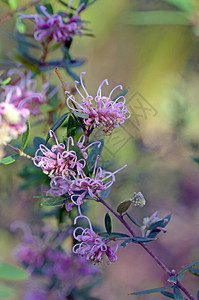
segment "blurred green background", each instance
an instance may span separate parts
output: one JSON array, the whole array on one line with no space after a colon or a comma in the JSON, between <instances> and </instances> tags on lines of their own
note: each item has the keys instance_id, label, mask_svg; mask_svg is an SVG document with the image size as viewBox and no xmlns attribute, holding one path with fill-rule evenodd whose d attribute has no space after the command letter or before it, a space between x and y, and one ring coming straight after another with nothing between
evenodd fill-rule
<instances>
[{"instance_id":1,"label":"blurred green background","mask_svg":"<svg viewBox=\"0 0 199 300\"><path fill-rule=\"evenodd\" d=\"M103 160L114 160L114 165L110 168L115 169L127 163L129 167L117 175L117 181L114 185L108 200L115 208L119 202L132 196L134 192L142 191L147 201L147 205L143 208L131 208L131 213L137 221L142 222L143 217L151 215L154 211L159 210L160 217L165 217L168 213L172 213L172 218L166 234L161 233L157 242L151 243L150 246L154 251L167 265L171 269L179 270L182 266L187 265L198 259L199 253L198 235L199 225L199 170L197 165L192 161L191 157L199 155L199 134L198 125L199 107L198 103L199 87L199 38L197 34L197 19L199 13L197 0L192 2L193 10L187 19L178 24L176 14L181 10L165 1L105 0L99 0L83 14L84 19L90 21L87 27L92 28L95 38L83 37L75 39L71 51L74 57L86 57L86 64L81 68L77 69L78 73L86 71L85 83L89 91L94 93L103 79L108 77L110 86L106 91L121 83L129 91L126 98L132 114L131 119L121 128L115 131L112 137L105 137L106 144L103 154ZM127 296L131 292L166 285L167 276L139 246L133 244L119 250L118 261L112 265L103 265L105 280L102 286L93 292L102 299L158 299L167 299L161 295L137 296ZM0 259L11 262L12 248L18 243L19 239L14 239L9 232L9 224L16 219L23 219L34 227L39 226L40 221L38 216L39 204L33 197L35 192L34 188L25 191L19 191L18 187L23 181L16 174L26 162L21 160L14 165L6 167L1 165L0 186L1 191L0 214ZM1 56L5 57L15 47L15 43L5 35L5 31L13 31L14 21L5 21L1 26ZM102 226L105 210L94 203L91 206L90 218ZM196 293L198 286L198 279L190 274L185 274L186 287ZM157 12L152 16L151 21L136 12ZM168 11L174 13L173 18L166 21L162 18ZM114 231L121 229L119 224L115 220L114 225ZM37 187L36 195L41 194L41 186ZM6 7L2 6L1 14L6 13ZM60 8L56 1L52 1L54 6ZM71 82L63 72L65 80Z\"/></svg>"}]
</instances>

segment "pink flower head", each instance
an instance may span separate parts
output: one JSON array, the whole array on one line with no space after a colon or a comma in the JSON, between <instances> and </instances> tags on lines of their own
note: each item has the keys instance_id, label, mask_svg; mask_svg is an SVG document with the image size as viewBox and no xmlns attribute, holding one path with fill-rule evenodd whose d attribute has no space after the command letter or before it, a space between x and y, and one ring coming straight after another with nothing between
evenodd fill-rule
<instances>
[{"instance_id":1,"label":"pink flower head","mask_svg":"<svg viewBox=\"0 0 199 300\"><path fill-rule=\"evenodd\" d=\"M78 112L87 114L88 118L84 123L91 128L94 128L98 126L102 126L105 133L111 132L113 128L117 128L124 123L126 119L130 118L130 113L125 105L126 100L124 96L118 96L115 100L111 100L112 95L115 90L119 88L122 90L124 88L120 85L116 86L110 93L109 96L102 96L102 87L104 84L109 85L108 81L107 79L103 80L98 89L95 98L93 96L89 95L84 85L82 77L85 72L82 72L80 76L80 83L77 81L75 81L75 86L77 91L82 99L80 104L75 100L73 95L69 95L67 99L67 105L70 109ZM85 94L85 97L81 91L78 86L80 84ZM70 100L74 104L75 108L70 105Z\"/></svg>"},{"instance_id":2,"label":"pink flower head","mask_svg":"<svg viewBox=\"0 0 199 300\"><path fill-rule=\"evenodd\" d=\"M0 146L5 143L7 143L14 139L15 139L21 134L25 132L27 128L26 122L28 118L30 113L28 109L16 107L14 104L6 102L0 102ZM1 158L1 153L0 156Z\"/></svg>"},{"instance_id":3,"label":"pink flower head","mask_svg":"<svg viewBox=\"0 0 199 300\"><path fill-rule=\"evenodd\" d=\"M88 193L91 198L92 198L96 197L98 193L99 193L108 189L115 181L115 174L121 170L126 167L126 165L114 172L109 172L104 170L100 167L97 168L97 164L99 157L98 155L95 163L92 177L86 177L84 173L82 172L79 177L80 178L74 178L74 180L71 186L71 190L73 193L72 197L71 195L71 200L77 205L81 205L83 200L86 196ZM79 194L75 194L75 191L80 191L83 193ZM108 181L106 180L109 179Z\"/></svg>"},{"instance_id":4,"label":"pink flower head","mask_svg":"<svg viewBox=\"0 0 199 300\"><path fill-rule=\"evenodd\" d=\"M32 115L36 115L40 113L40 111L39 106L46 101L46 95L50 98L56 93L58 89L57 88L48 94L48 91L50 86L49 82L45 83L42 88L42 91L40 92L37 91L37 81L31 78L32 74L29 70L25 76L23 72L17 69L13 69L8 71L8 76L13 76L11 75L15 74L19 75L18 81L15 85L11 85L11 84L3 86L1 87L5 90L1 94L1 99L8 103L12 103L15 107L22 109L22 108L26 109L30 111Z\"/></svg>"},{"instance_id":5,"label":"pink flower head","mask_svg":"<svg viewBox=\"0 0 199 300\"><path fill-rule=\"evenodd\" d=\"M111 247L107 245L109 241L110 240L102 240L99 235L98 235L93 231L92 226L89 219L85 216L79 216L75 219L74 224L76 224L77 219L80 217L84 217L88 220L90 228L83 229L82 227L77 227L74 231L73 235L74 237L79 243L75 244L73 248L73 252L81 256L86 256L86 259L95 263L99 263L103 261L103 257L105 253L108 258L110 264L111 263L117 261L117 257L116 254L118 247L117 243ZM83 232L80 234L76 235L77 230L81 230Z\"/></svg>"},{"instance_id":6,"label":"pink flower head","mask_svg":"<svg viewBox=\"0 0 199 300\"><path fill-rule=\"evenodd\" d=\"M53 145L51 149L47 148L45 145L41 144L35 154L34 160L34 164L42 169L44 173L49 175L49 177L56 176L63 176L63 177L67 176L75 171L79 174L81 173L86 163L84 159L77 160L77 156L75 151L71 150L70 149L70 140L73 147L74 143L74 142L72 137L69 137L68 140L67 149L66 147L63 143L59 143L56 137L56 136L52 130L50 130L50 137L54 136L55 142L56 140L56 145ZM43 156L39 156L39 152L42 152Z\"/></svg>"},{"instance_id":7,"label":"pink flower head","mask_svg":"<svg viewBox=\"0 0 199 300\"><path fill-rule=\"evenodd\" d=\"M62 42L64 43L73 39L74 35L78 35L80 36L82 35L82 31L81 31L84 25L84 22L82 22L79 15L78 14L82 8L81 6L76 12L76 14L71 17L70 16L70 15L66 13L62 16L58 14L54 14L52 15L48 13L46 7L44 6L40 6L40 9L43 14L43 15L38 14L32 15L26 15L22 14L19 19L31 19L33 20L35 24L35 28L34 37L35 39L41 41L47 38L50 40L54 40L57 42ZM63 19L67 18L68 20L66 21Z\"/></svg>"}]
</instances>

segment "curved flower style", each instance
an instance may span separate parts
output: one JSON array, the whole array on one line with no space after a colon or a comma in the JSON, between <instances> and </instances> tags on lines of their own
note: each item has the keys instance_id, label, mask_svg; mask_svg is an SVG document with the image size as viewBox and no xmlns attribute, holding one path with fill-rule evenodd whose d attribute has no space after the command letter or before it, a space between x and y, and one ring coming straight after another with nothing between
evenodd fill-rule
<instances>
[{"instance_id":1,"label":"curved flower style","mask_svg":"<svg viewBox=\"0 0 199 300\"><path fill-rule=\"evenodd\" d=\"M82 227L77 227L74 231L73 235L76 240L81 243L74 244L76 245L73 248L73 252L81 256L86 256L86 259L95 263L99 263L103 261L103 257L105 253L108 259L108 263L111 263L117 261L117 258L116 253L118 248L118 244L115 244L111 247L107 245L109 241L110 240L102 240L99 235L98 235L93 231L91 223L89 219L85 216L81 215L82 216L79 216L75 219L74 224L76 224L76 222L79 217L83 217L87 219L89 223L90 228L83 229ZM83 232L80 234L76 235L77 230L81 230Z\"/></svg>"},{"instance_id":2,"label":"curved flower style","mask_svg":"<svg viewBox=\"0 0 199 300\"><path fill-rule=\"evenodd\" d=\"M90 144L87 147L83 144L85 144L85 135L82 135L76 143L82 154L85 159L89 158L88 157L87 151L88 149L89 148L95 144L98 144L98 148L100 148L101 144L101 142L99 141L94 142Z\"/></svg>"},{"instance_id":3,"label":"curved flower style","mask_svg":"<svg viewBox=\"0 0 199 300\"><path fill-rule=\"evenodd\" d=\"M64 43L73 39L74 35L79 35L81 37L82 33L81 29L83 29L84 24L81 20L79 15L77 14L83 9L82 5L76 12L76 14L71 17L70 16L70 15L66 13L62 16L58 14L54 14L52 15L48 13L46 7L40 5L40 9L43 14L43 15L38 14L32 15L27 15L21 14L20 19L31 19L33 20L35 24L35 28L34 37L35 39L41 41L47 38L50 40L54 39L57 42L62 42ZM68 20L66 21L64 20L67 16Z\"/></svg>"},{"instance_id":4,"label":"curved flower style","mask_svg":"<svg viewBox=\"0 0 199 300\"><path fill-rule=\"evenodd\" d=\"M75 81L75 86L77 91L82 99L80 104L75 100L73 95L69 95L67 99L67 105L70 109L78 112L88 114L88 119L84 122L88 126L94 128L98 126L102 126L105 133L111 132L113 128L117 128L124 123L126 119L130 118L131 114L130 113L125 105L126 100L124 96L118 96L115 100L111 100L112 95L115 90L119 88L122 90L124 88L120 85L116 86L110 93L109 96L102 96L102 87L104 84L109 85L108 81L107 79L103 80L98 89L95 98L89 95L84 85L82 77L85 72L82 72L80 76L80 83L77 81ZM80 84L85 94L85 96L81 93L79 89L78 84ZM70 100L74 106L74 107L70 105Z\"/></svg>"},{"instance_id":5,"label":"curved flower style","mask_svg":"<svg viewBox=\"0 0 199 300\"><path fill-rule=\"evenodd\" d=\"M71 145L74 146L74 142L72 137L69 137L68 140L67 149L66 147L63 143L59 143L54 132L50 129L50 137L54 136L55 142L56 140L56 145L53 145L51 149L47 148L45 145L41 144L35 154L34 161L33 159L34 163L37 167L41 167L44 173L46 174L50 177L55 176L63 176L63 177L67 176L75 171L79 174L81 173L83 168L84 168L86 163L84 159L81 159L77 160L77 156L75 151L71 150L70 149L70 142L71 140ZM42 152L43 156L39 156L39 152Z\"/></svg>"},{"instance_id":6,"label":"curved flower style","mask_svg":"<svg viewBox=\"0 0 199 300\"><path fill-rule=\"evenodd\" d=\"M21 108L19 109L25 108L29 110L30 110L32 115L38 115L40 112L39 106L46 101L46 99L47 95L50 99L58 90L58 88L53 89L48 95L49 86L50 88L49 82L47 82L43 85L42 90L41 92L36 91L37 85L37 81L31 78L32 74L32 73L28 71L26 75L21 71L16 69L12 69L8 71L8 76L12 76L14 74L20 75L19 76L17 83L14 85L9 84L1 87L5 90L0 94L0 99L8 103L12 103L15 107Z\"/></svg>"},{"instance_id":7,"label":"curved flower style","mask_svg":"<svg viewBox=\"0 0 199 300\"><path fill-rule=\"evenodd\" d=\"M74 181L72 182L71 189L72 194L71 199L75 205L81 205L84 198L85 198L87 194L92 198L96 197L101 191L104 191L108 189L115 181L115 174L127 166L128 165L125 165L121 168L112 173L104 170L100 167L97 168L97 161L98 163L99 156L97 156L96 161L95 163L92 177L86 177L84 173L82 172L79 177L80 178L75 178L73 175ZM107 183L103 182L105 181L110 178L111 178ZM77 193L77 194L74 193L78 191L82 193L81 194Z\"/></svg>"}]
</instances>

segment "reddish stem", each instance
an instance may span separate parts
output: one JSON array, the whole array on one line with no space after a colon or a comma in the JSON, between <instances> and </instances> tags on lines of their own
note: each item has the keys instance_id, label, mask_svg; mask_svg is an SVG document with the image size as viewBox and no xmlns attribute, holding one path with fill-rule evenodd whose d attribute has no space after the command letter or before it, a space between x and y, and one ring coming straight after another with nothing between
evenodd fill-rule
<instances>
[{"instance_id":1,"label":"reddish stem","mask_svg":"<svg viewBox=\"0 0 199 300\"><path fill-rule=\"evenodd\" d=\"M129 225L124 219L122 215L119 214L110 207L99 195L97 195L98 199L97 201L101 203L120 221L131 234L134 238L135 235L133 231ZM147 251L149 255L153 258L164 271L168 273L169 277L173 275L173 274L167 267L163 262L161 262L159 258L143 243L139 243L140 246ZM177 286L186 294L188 298L192 300L196 300L183 285L179 282L177 282Z\"/></svg>"}]
</instances>

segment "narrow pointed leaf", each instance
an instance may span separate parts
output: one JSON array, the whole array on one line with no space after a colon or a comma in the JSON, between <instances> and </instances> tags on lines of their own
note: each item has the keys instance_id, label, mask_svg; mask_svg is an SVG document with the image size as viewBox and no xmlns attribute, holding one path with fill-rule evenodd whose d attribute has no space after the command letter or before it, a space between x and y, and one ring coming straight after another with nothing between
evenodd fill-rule
<instances>
[{"instance_id":1,"label":"narrow pointed leaf","mask_svg":"<svg viewBox=\"0 0 199 300\"><path fill-rule=\"evenodd\" d=\"M9 77L7 78L1 82L0 81L0 85L4 85L8 84L11 80L11 77Z\"/></svg>"},{"instance_id":2,"label":"narrow pointed leaf","mask_svg":"<svg viewBox=\"0 0 199 300\"><path fill-rule=\"evenodd\" d=\"M111 235L112 229L112 225L111 218L109 214L110 213L106 213L105 218L105 227L108 234Z\"/></svg>"},{"instance_id":3,"label":"narrow pointed leaf","mask_svg":"<svg viewBox=\"0 0 199 300\"><path fill-rule=\"evenodd\" d=\"M174 299L175 299L173 295L173 293L165 291L164 291L162 292L161 293L161 294L169 298Z\"/></svg>"},{"instance_id":4,"label":"narrow pointed leaf","mask_svg":"<svg viewBox=\"0 0 199 300\"><path fill-rule=\"evenodd\" d=\"M82 118L88 118L89 116L89 115L85 113L82 113L74 111L72 113L76 116Z\"/></svg>"},{"instance_id":5,"label":"narrow pointed leaf","mask_svg":"<svg viewBox=\"0 0 199 300\"><path fill-rule=\"evenodd\" d=\"M132 237L131 239L129 239L121 243L120 246L125 247L125 246L133 241Z\"/></svg>"},{"instance_id":6,"label":"narrow pointed leaf","mask_svg":"<svg viewBox=\"0 0 199 300\"><path fill-rule=\"evenodd\" d=\"M166 286L168 287L163 287L152 289L147 290L138 292L131 293L128 295L143 295L160 292L168 290L172 288L172 286Z\"/></svg>"},{"instance_id":7,"label":"narrow pointed leaf","mask_svg":"<svg viewBox=\"0 0 199 300\"><path fill-rule=\"evenodd\" d=\"M199 260L193 263L194 264L189 265L181 270L181 271L178 272L178 276L179 275L189 270L194 266L198 264L199 264Z\"/></svg>"},{"instance_id":8,"label":"narrow pointed leaf","mask_svg":"<svg viewBox=\"0 0 199 300\"><path fill-rule=\"evenodd\" d=\"M128 217L136 226L141 227L141 225L136 222L127 212L126 214Z\"/></svg>"},{"instance_id":9,"label":"narrow pointed leaf","mask_svg":"<svg viewBox=\"0 0 199 300\"><path fill-rule=\"evenodd\" d=\"M199 276L199 269L196 268L192 268L188 271L194 275Z\"/></svg>"},{"instance_id":10,"label":"narrow pointed leaf","mask_svg":"<svg viewBox=\"0 0 199 300\"><path fill-rule=\"evenodd\" d=\"M117 210L118 213L121 214L127 211L130 206L132 203L132 201L130 200L126 200L122 202L118 205Z\"/></svg>"},{"instance_id":11,"label":"narrow pointed leaf","mask_svg":"<svg viewBox=\"0 0 199 300\"><path fill-rule=\"evenodd\" d=\"M111 188L110 186L109 188L104 191L102 191L101 190L100 195L103 200L107 200L106 199L108 196L110 192Z\"/></svg>"},{"instance_id":12,"label":"narrow pointed leaf","mask_svg":"<svg viewBox=\"0 0 199 300\"><path fill-rule=\"evenodd\" d=\"M181 281L183 279L184 275L184 273L183 273L179 275L177 275L178 282L179 281Z\"/></svg>"},{"instance_id":13,"label":"narrow pointed leaf","mask_svg":"<svg viewBox=\"0 0 199 300\"><path fill-rule=\"evenodd\" d=\"M4 280L8 280L19 281L27 279L29 275L26 271L20 268L3 263L0 263L0 279Z\"/></svg>"},{"instance_id":14,"label":"narrow pointed leaf","mask_svg":"<svg viewBox=\"0 0 199 300\"><path fill-rule=\"evenodd\" d=\"M53 130L55 132L57 129L58 128L61 126L68 116L69 113L66 113L63 115L52 125L51 130ZM48 133L45 144L47 143L50 137L50 134Z\"/></svg>"},{"instance_id":15,"label":"narrow pointed leaf","mask_svg":"<svg viewBox=\"0 0 199 300\"><path fill-rule=\"evenodd\" d=\"M151 230L155 229L155 228L163 225L164 221L162 218L161 220L160 220L156 222L151 224L148 228L148 230Z\"/></svg>"},{"instance_id":16,"label":"narrow pointed leaf","mask_svg":"<svg viewBox=\"0 0 199 300\"><path fill-rule=\"evenodd\" d=\"M104 144L104 140L102 139L100 139L101 145L97 144L95 144L93 145L91 150L89 154L88 153L87 165L90 171L91 170L92 170L94 166L97 156L98 155L100 155L102 151Z\"/></svg>"},{"instance_id":17,"label":"narrow pointed leaf","mask_svg":"<svg viewBox=\"0 0 199 300\"><path fill-rule=\"evenodd\" d=\"M170 276L167 281L170 282L177 284L175 283L177 283L177 279L175 275L171 276Z\"/></svg>"},{"instance_id":18,"label":"narrow pointed leaf","mask_svg":"<svg viewBox=\"0 0 199 300\"><path fill-rule=\"evenodd\" d=\"M133 242L139 243L148 242L154 241L157 239L155 238L146 238L148 237L144 238L146 237L134 236L133 238Z\"/></svg>"},{"instance_id":19,"label":"narrow pointed leaf","mask_svg":"<svg viewBox=\"0 0 199 300\"><path fill-rule=\"evenodd\" d=\"M21 143L21 149L22 151L26 148L28 141L30 133L30 124L28 120L26 123L27 124L27 128L26 132L23 133Z\"/></svg>"},{"instance_id":20,"label":"narrow pointed leaf","mask_svg":"<svg viewBox=\"0 0 199 300\"><path fill-rule=\"evenodd\" d=\"M49 198L49 199L44 201L44 202L41 203L42 206L49 207L53 207L62 206L66 204L67 202L71 200L71 196L69 195L65 196L61 197L63 196Z\"/></svg>"},{"instance_id":21,"label":"narrow pointed leaf","mask_svg":"<svg viewBox=\"0 0 199 300\"><path fill-rule=\"evenodd\" d=\"M113 100L114 101L119 98L119 97L124 96L128 93L128 89L125 89L125 90L118 94Z\"/></svg>"},{"instance_id":22,"label":"narrow pointed leaf","mask_svg":"<svg viewBox=\"0 0 199 300\"><path fill-rule=\"evenodd\" d=\"M8 165L9 164L13 163L19 158L19 154L15 154L1 159L0 160L0 164Z\"/></svg>"},{"instance_id":23,"label":"narrow pointed leaf","mask_svg":"<svg viewBox=\"0 0 199 300\"><path fill-rule=\"evenodd\" d=\"M173 290L174 298L176 300L184 300L184 298L178 286L174 286Z\"/></svg>"},{"instance_id":24,"label":"narrow pointed leaf","mask_svg":"<svg viewBox=\"0 0 199 300\"><path fill-rule=\"evenodd\" d=\"M114 232L110 233L112 234L110 235L109 236L107 232L102 232L97 234L105 238L130 238L130 236L126 234Z\"/></svg>"}]
</instances>

